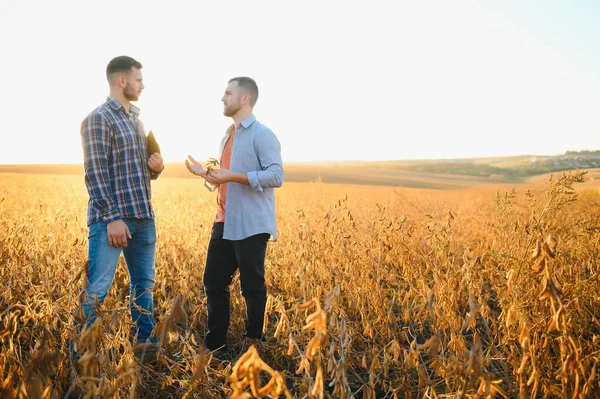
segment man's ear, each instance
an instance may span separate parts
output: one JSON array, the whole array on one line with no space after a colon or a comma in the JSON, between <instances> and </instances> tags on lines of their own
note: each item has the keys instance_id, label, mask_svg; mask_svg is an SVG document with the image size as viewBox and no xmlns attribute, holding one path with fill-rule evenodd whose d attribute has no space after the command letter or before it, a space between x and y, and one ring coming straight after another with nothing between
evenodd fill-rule
<instances>
[{"instance_id":1,"label":"man's ear","mask_svg":"<svg viewBox=\"0 0 600 399\"><path fill-rule=\"evenodd\" d=\"M245 104L250 104L250 95L248 94L243 94L242 97L242 102Z\"/></svg>"},{"instance_id":2,"label":"man's ear","mask_svg":"<svg viewBox=\"0 0 600 399\"><path fill-rule=\"evenodd\" d=\"M126 77L123 75L119 75L115 73L109 77L109 82L111 86L119 87L120 88L124 88L126 84Z\"/></svg>"},{"instance_id":3,"label":"man's ear","mask_svg":"<svg viewBox=\"0 0 600 399\"><path fill-rule=\"evenodd\" d=\"M127 82L126 80L126 76L125 75L121 75L117 77L117 84L120 88L124 88L125 87Z\"/></svg>"}]
</instances>

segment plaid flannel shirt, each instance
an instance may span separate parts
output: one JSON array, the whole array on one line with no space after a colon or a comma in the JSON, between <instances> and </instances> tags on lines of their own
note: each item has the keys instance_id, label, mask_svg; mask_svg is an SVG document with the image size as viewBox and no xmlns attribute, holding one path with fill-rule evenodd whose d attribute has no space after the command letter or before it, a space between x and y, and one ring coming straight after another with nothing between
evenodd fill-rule
<instances>
[{"instance_id":1,"label":"plaid flannel shirt","mask_svg":"<svg viewBox=\"0 0 600 399\"><path fill-rule=\"evenodd\" d=\"M109 97L106 102L98 107L85 118L81 126L81 134L84 159L85 182L89 195L87 225L100 221L110 222L125 218L154 218L151 200L151 189L150 180L158 177L160 173L153 173L147 165L147 148L145 131L142 123L138 118L140 110L132 105L128 115L120 103Z\"/></svg>"}]
</instances>

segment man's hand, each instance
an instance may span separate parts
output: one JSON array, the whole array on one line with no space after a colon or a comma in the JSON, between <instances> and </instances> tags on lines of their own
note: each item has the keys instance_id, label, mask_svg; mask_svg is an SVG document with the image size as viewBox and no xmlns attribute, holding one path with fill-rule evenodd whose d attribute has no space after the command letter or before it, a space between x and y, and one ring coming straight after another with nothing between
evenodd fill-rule
<instances>
[{"instance_id":1,"label":"man's hand","mask_svg":"<svg viewBox=\"0 0 600 399\"><path fill-rule=\"evenodd\" d=\"M214 185L219 185L231 181L232 172L226 169L211 169L207 174L205 179L210 183Z\"/></svg>"},{"instance_id":2,"label":"man's hand","mask_svg":"<svg viewBox=\"0 0 600 399\"><path fill-rule=\"evenodd\" d=\"M108 244L116 248L123 247L127 247L127 238L132 239L129 229L123 220L120 219L115 221L108 223L107 227L108 239Z\"/></svg>"},{"instance_id":3,"label":"man's hand","mask_svg":"<svg viewBox=\"0 0 600 399\"><path fill-rule=\"evenodd\" d=\"M205 178L210 184L216 185L223 184L229 182L235 182L243 184L249 184L246 174L238 173L234 173L227 169L211 169L207 174Z\"/></svg>"},{"instance_id":4,"label":"man's hand","mask_svg":"<svg viewBox=\"0 0 600 399\"><path fill-rule=\"evenodd\" d=\"M188 155L188 159L185 160L185 164L189 172L195 175L200 176L204 178L206 178L206 172L201 164L197 161L190 155Z\"/></svg>"},{"instance_id":5,"label":"man's hand","mask_svg":"<svg viewBox=\"0 0 600 399\"><path fill-rule=\"evenodd\" d=\"M147 162L148 166L153 172L157 173L161 172L164 168L164 164L163 159L160 153L156 152L151 155Z\"/></svg>"}]
</instances>

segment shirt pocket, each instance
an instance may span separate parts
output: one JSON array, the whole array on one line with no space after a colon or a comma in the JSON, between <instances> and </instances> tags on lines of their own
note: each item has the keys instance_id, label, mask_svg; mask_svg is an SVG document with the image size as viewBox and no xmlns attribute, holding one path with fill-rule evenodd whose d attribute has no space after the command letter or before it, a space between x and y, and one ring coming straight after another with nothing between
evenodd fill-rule
<instances>
[{"instance_id":1,"label":"shirt pocket","mask_svg":"<svg viewBox=\"0 0 600 399\"><path fill-rule=\"evenodd\" d=\"M136 155L136 150L137 146L133 130L127 129L117 129L113 138L113 152L116 158L116 163L122 162L126 160L135 159Z\"/></svg>"}]
</instances>

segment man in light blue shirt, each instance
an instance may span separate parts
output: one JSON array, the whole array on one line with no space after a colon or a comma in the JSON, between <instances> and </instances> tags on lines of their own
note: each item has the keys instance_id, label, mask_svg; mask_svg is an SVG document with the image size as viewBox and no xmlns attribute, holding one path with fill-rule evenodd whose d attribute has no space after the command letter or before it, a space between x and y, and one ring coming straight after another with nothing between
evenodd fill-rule
<instances>
[{"instance_id":1,"label":"man in light blue shirt","mask_svg":"<svg viewBox=\"0 0 600 399\"><path fill-rule=\"evenodd\" d=\"M235 271L239 269L241 286L247 309L246 326L246 345L261 340L267 295L264 274L264 265L267 242L270 236L277 240L275 211L274 188L281 187L283 180L283 168L279 141L272 131L257 120L253 114L253 108L258 98L258 88L253 78L239 77L230 80L223 96L224 115L233 119L234 124L228 128L220 146L220 168L207 170L190 155L185 164L191 173L202 177L211 185L218 188L217 200L218 206L209 244L204 275L204 284L207 300L209 331L203 342L210 351L218 351L217 355L225 355L227 351L227 335L230 313L230 294L229 290Z\"/></svg>"}]
</instances>

